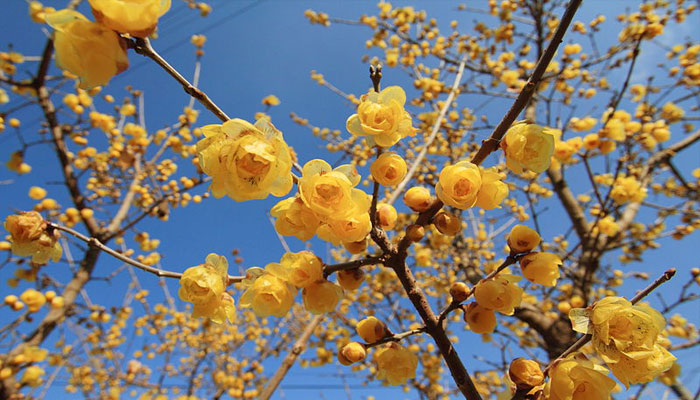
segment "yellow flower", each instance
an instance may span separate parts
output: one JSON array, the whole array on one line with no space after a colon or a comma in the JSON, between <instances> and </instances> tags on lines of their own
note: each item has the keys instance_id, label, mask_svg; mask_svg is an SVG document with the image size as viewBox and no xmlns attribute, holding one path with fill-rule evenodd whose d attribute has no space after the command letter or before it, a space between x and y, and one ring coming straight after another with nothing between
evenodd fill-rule
<instances>
[{"instance_id":1,"label":"yellow flower","mask_svg":"<svg viewBox=\"0 0 700 400\"><path fill-rule=\"evenodd\" d=\"M284 236L294 236L303 241L307 241L313 237L321 223L320 218L304 204L303 200L299 197L290 197L279 202L271 209L270 213L275 219L275 228L278 233Z\"/></svg>"},{"instance_id":2,"label":"yellow flower","mask_svg":"<svg viewBox=\"0 0 700 400\"><path fill-rule=\"evenodd\" d=\"M252 308L256 315L260 317L266 317L270 315L278 317L282 317L286 315L293 304L296 291L295 287L288 282L289 276L289 270L276 263L271 263L266 266L264 271L260 270L252 282L242 295L240 299L240 306L246 308Z\"/></svg>"},{"instance_id":3,"label":"yellow flower","mask_svg":"<svg viewBox=\"0 0 700 400\"><path fill-rule=\"evenodd\" d=\"M150 35L155 31L159 17L166 13L169 9L171 4L171 0L89 0L94 15L97 21L109 28L120 33L127 33L133 36L142 38Z\"/></svg>"},{"instance_id":4,"label":"yellow flower","mask_svg":"<svg viewBox=\"0 0 700 400\"><path fill-rule=\"evenodd\" d=\"M507 238L507 243L510 248L512 254L516 254L530 252L539 245L541 239L538 232L524 225L515 225L511 230Z\"/></svg>"},{"instance_id":5,"label":"yellow flower","mask_svg":"<svg viewBox=\"0 0 700 400\"><path fill-rule=\"evenodd\" d=\"M415 212L423 212L429 208L432 202L432 197L429 189L419 186L415 186L410 188L404 193L403 200L405 204Z\"/></svg>"},{"instance_id":6,"label":"yellow flower","mask_svg":"<svg viewBox=\"0 0 700 400\"><path fill-rule=\"evenodd\" d=\"M46 303L46 297L40 292L34 289L26 289L20 296L20 300L26 304L30 313L38 312L42 306Z\"/></svg>"},{"instance_id":7,"label":"yellow flower","mask_svg":"<svg viewBox=\"0 0 700 400\"><path fill-rule=\"evenodd\" d=\"M636 354L630 356L622 354L617 362L608 364L613 374L628 388L630 384L648 383L672 367L676 357L659 344L656 344L649 353L645 352L643 356Z\"/></svg>"},{"instance_id":8,"label":"yellow flower","mask_svg":"<svg viewBox=\"0 0 700 400\"><path fill-rule=\"evenodd\" d=\"M7 168L14 172L21 175L31 172L31 166L24 162L23 153L22 151L16 151L11 154L10 159L6 163Z\"/></svg>"},{"instance_id":9,"label":"yellow flower","mask_svg":"<svg viewBox=\"0 0 700 400\"><path fill-rule=\"evenodd\" d=\"M343 290L339 285L325 280L321 280L305 287L302 291L303 304L306 310L313 314L320 314L333 311L343 296Z\"/></svg>"},{"instance_id":10,"label":"yellow flower","mask_svg":"<svg viewBox=\"0 0 700 400\"><path fill-rule=\"evenodd\" d=\"M365 136L368 146L378 145L384 147L388 147L396 143L402 138L413 135L416 131L412 126L411 116L404 109L406 98L404 90L396 85L386 88L379 93L373 91L361 96L361 101L358 107L357 113L349 117L346 123L347 130L355 136Z\"/></svg>"},{"instance_id":11,"label":"yellow flower","mask_svg":"<svg viewBox=\"0 0 700 400\"><path fill-rule=\"evenodd\" d=\"M559 268L562 263L561 258L555 254L543 252L534 252L526 255L520 259L520 265L522 269L523 276L531 282L550 287L556 285L556 280L560 277Z\"/></svg>"},{"instance_id":12,"label":"yellow flower","mask_svg":"<svg viewBox=\"0 0 700 400\"><path fill-rule=\"evenodd\" d=\"M596 365L580 354L573 354L564 359L555 362L549 372L550 379L545 386L544 390L545 398L549 400L603 400L610 399L610 394L616 386L615 381L608 377L606 369Z\"/></svg>"},{"instance_id":13,"label":"yellow flower","mask_svg":"<svg viewBox=\"0 0 700 400\"><path fill-rule=\"evenodd\" d=\"M211 190L215 198L219 198L227 195L236 201L266 198L270 194L279 197L286 195L292 188L291 166L292 162L290 151L281 134L268 119L260 119L253 125L241 119L232 119L220 125L208 125L201 128L205 138L199 141L196 146L199 158L199 164L205 174L212 176Z\"/></svg>"},{"instance_id":14,"label":"yellow flower","mask_svg":"<svg viewBox=\"0 0 700 400\"><path fill-rule=\"evenodd\" d=\"M485 281L479 282L475 287L474 297L481 306L488 309L498 311L506 315L512 315L515 307L519 306L522 298L523 290L515 283L522 278L514 275L504 274L500 274L493 278Z\"/></svg>"},{"instance_id":15,"label":"yellow flower","mask_svg":"<svg viewBox=\"0 0 700 400\"><path fill-rule=\"evenodd\" d=\"M193 318L206 317L217 323L223 323L227 318L231 323L235 318L235 310L231 296L224 291L228 283L228 263L226 258L212 253L207 256L204 264L188 268L180 279L180 287L178 294L181 300L193 303Z\"/></svg>"},{"instance_id":16,"label":"yellow flower","mask_svg":"<svg viewBox=\"0 0 700 400\"><path fill-rule=\"evenodd\" d=\"M321 260L310 251L302 251L298 253L285 253L282 257L280 264L289 270L288 274L289 282L299 288L307 287L323 279L323 273Z\"/></svg>"},{"instance_id":17,"label":"yellow flower","mask_svg":"<svg viewBox=\"0 0 700 400\"><path fill-rule=\"evenodd\" d=\"M392 205L384 203L377 204L377 220L381 228L385 230L390 230L394 229L396 223L398 218L398 214L396 210Z\"/></svg>"},{"instance_id":18,"label":"yellow flower","mask_svg":"<svg viewBox=\"0 0 700 400\"><path fill-rule=\"evenodd\" d=\"M356 342L350 342L342 347L338 353L338 358L339 362L343 365L349 365L358 362L363 361L366 357L366 349L364 345L360 343Z\"/></svg>"},{"instance_id":19,"label":"yellow flower","mask_svg":"<svg viewBox=\"0 0 700 400\"><path fill-rule=\"evenodd\" d=\"M129 65L126 50L125 42L118 34L102 25L89 21L81 14L75 11L65 9L46 15L46 21L56 31L54 37L54 45L56 53L56 63L58 67L80 77L80 89L88 89L106 84L115 75L127 69Z\"/></svg>"},{"instance_id":20,"label":"yellow flower","mask_svg":"<svg viewBox=\"0 0 700 400\"><path fill-rule=\"evenodd\" d=\"M373 343L378 341L384 338L390 334L390 333L385 323L373 316L371 316L362 320L357 324L356 329L357 333L365 342L369 343Z\"/></svg>"},{"instance_id":21,"label":"yellow flower","mask_svg":"<svg viewBox=\"0 0 700 400\"><path fill-rule=\"evenodd\" d=\"M509 129L501 142L501 146L504 150L506 158L506 166L512 171L516 173L521 173L528 170L538 173L545 171L549 167L554 149L554 137L547 129L534 124L523 123L519 123L514 125Z\"/></svg>"},{"instance_id":22,"label":"yellow flower","mask_svg":"<svg viewBox=\"0 0 700 400\"><path fill-rule=\"evenodd\" d=\"M621 176L616 179L610 194L611 198L619 205L623 204L630 201L635 202L642 202L646 196L646 189L642 187L641 183L633 177Z\"/></svg>"},{"instance_id":23,"label":"yellow flower","mask_svg":"<svg viewBox=\"0 0 700 400\"><path fill-rule=\"evenodd\" d=\"M43 199L47 194L46 190L40 187L36 186L32 186L30 189L28 194L31 199L38 200Z\"/></svg>"},{"instance_id":24,"label":"yellow flower","mask_svg":"<svg viewBox=\"0 0 700 400\"><path fill-rule=\"evenodd\" d=\"M436 187L436 194L441 201L446 204L463 210L473 207L477 200L477 196L482 184L481 174L477 165L467 161L461 161L456 164L446 166L441 172L439 176L439 181Z\"/></svg>"},{"instance_id":25,"label":"yellow flower","mask_svg":"<svg viewBox=\"0 0 700 400\"><path fill-rule=\"evenodd\" d=\"M683 109L672 102L668 102L663 105L660 116L664 119L670 123L678 122L682 119L685 113Z\"/></svg>"},{"instance_id":26,"label":"yellow flower","mask_svg":"<svg viewBox=\"0 0 700 400\"><path fill-rule=\"evenodd\" d=\"M464 313L464 320L468 325L471 330L475 333L482 334L491 333L494 331L497 324L496 316L494 311L483 307L478 302L473 302L466 306Z\"/></svg>"},{"instance_id":27,"label":"yellow flower","mask_svg":"<svg viewBox=\"0 0 700 400\"><path fill-rule=\"evenodd\" d=\"M502 181L503 177L500 173L497 172L495 167L485 169L480 167L481 181L481 186L478 192L475 205L481 208L488 210L499 208L502 201L508 196L509 190L507 185Z\"/></svg>"},{"instance_id":28,"label":"yellow flower","mask_svg":"<svg viewBox=\"0 0 700 400\"><path fill-rule=\"evenodd\" d=\"M619 227L612 216L606 216L598 221L596 225L597 229L602 233L608 236L614 236L619 232Z\"/></svg>"},{"instance_id":29,"label":"yellow flower","mask_svg":"<svg viewBox=\"0 0 700 400\"><path fill-rule=\"evenodd\" d=\"M356 214L345 217L341 219L328 219L327 223L320 226L317 232L319 238L337 245L341 243L357 242L363 240L369 233L371 229L371 223L369 215L366 211L360 211Z\"/></svg>"},{"instance_id":30,"label":"yellow flower","mask_svg":"<svg viewBox=\"0 0 700 400\"><path fill-rule=\"evenodd\" d=\"M60 260L62 253L62 248L54 235L50 235L46 230L47 224L38 212L34 211L24 212L18 215L11 215L7 217L4 223L4 228L10 233L11 249L12 253L20 257L31 256L31 261L36 264L46 264L50 258L54 262Z\"/></svg>"},{"instance_id":31,"label":"yellow flower","mask_svg":"<svg viewBox=\"0 0 700 400\"><path fill-rule=\"evenodd\" d=\"M36 387L40 386L43 382L42 377L45 373L45 372L42 368L34 365L27 367L20 381L23 385L25 385L32 387Z\"/></svg>"},{"instance_id":32,"label":"yellow flower","mask_svg":"<svg viewBox=\"0 0 700 400\"><path fill-rule=\"evenodd\" d=\"M351 165L343 165L334 169L326 162L319 159L308 161L304 166L298 186L300 195L306 206L323 219L330 218L340 220L351 215L368 210L371 200L369 196L361 190L354 188L360 181L360 176Z\"/></svg>"},{"instance_id":33,"label":"yellow flower","mask_svg":"<svg viewBox=\"0 0 700 400\"><path fill-rule=\"evenodd\" d=\"M510 363L509 370L509 376L512 382L515 383L518 388L530 388L541 385L544 381L544 375L539 364L535 361L522 358L516 358Z\"/></svg>"},{"instance_id":34,"label":"yellow flower","mask_svg":"<svg viewBox=\"0 0 700 400\"><path fill-rule=\"evenodd\" d=\"M395 153L389 152L380 155L370 166L370 173L375 181L382 185L392 187L398 185L404 178L407 172L407 166L405 160L399 155Z\"/></svg>"},{"instance_id":35,"label":"yellow flower","mask_svg":"<svg viewBox=\"0 0 700 400\"><path fill-rule=\"evenodd\" d=\"M391 385L401 385L406 383L408 379L415 379L418 359L415 353L395 342L391 342L384 347L376 351L374 355L374 359L377 364L377 379L385 379Z\"/></svg>"}]
</instances>

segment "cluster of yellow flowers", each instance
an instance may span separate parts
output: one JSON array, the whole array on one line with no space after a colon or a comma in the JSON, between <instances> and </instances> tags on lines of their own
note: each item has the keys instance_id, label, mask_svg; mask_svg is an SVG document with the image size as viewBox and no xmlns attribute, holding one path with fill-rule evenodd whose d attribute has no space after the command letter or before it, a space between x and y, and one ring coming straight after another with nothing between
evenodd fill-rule
<instances>
[{"instance_id":1,"label":"cluster of yellow flowers","mask_svg":"<svg viewBox=\"0 0 700 400\"><path fill-rule=\"evenodd\" d=\"M80 88L85 89L106 84L112 77L128 68L128 58L126 52L126 43L121 34L127 34L133 37L146 37L154 33L159 17L170 9L170 0L143 0L137 1L105 0L90 0L93 14L98 22L90 21L80 13L74 10L66 9L48 13L44 9L41 18L55 30L54 43L56 54L56 64L62 69L80 78ZM30 13L37 8L30 5Z\"/></svg>"},{"instance_id":2,"label":"cluster of yellow flowers","mask_svg":"<svg viewBox=\"0 0 700 400\"><path fill-rule=\"evenodd\" d=\"M255 267L248 269L243 284L246 289L243 293L240 301L241 307L250 307L260 317L274 316L279 317L285 316L293 304L296 293L298 288L302 289L302 298L305 309L314 314L319 314L329 312L335 309L343 294L342 288L338 285L328 281L324 278L321 260L308 250L297 253L285 253L279 263L270 263L263 269Z\"/></svg>"},{"instance_id":3,"label":"cluster of yellow flowers","mask_svg":"<svg viewBox=\"0 0 700 400\"><path fill-rule=\"evenodd\" d=\"M333 169L326 161L317 159L307 162L304 166L298 184L298 195L284 200L272 207L271 215L276 218L275 227L278 233L285 236L295 236L301 240L309 240L315 233L322 239L334 244L359 242L365 239L371 228L369 213L371 198L362 190L355 188L360 181L360 176L352 165L346 164Z\"/></svg>"},{"instance_id":4,"label":"cluster of yellow flowers","mask_svg":"<svg viewBox=\"0 0 700 400\"><path fill-rule=\"evenodd\" d=\"M569 313L574 330L578 332L591 334L594 348L611 369L614 375L628 388L632 384L649 382L671 367L675 358L663 345L664 341L660 335L666 324L664 317L656 310L646 305L634 305L629 301L621 297L605 297L590 308L574 308Z\"/></svg>"}]
</instances>

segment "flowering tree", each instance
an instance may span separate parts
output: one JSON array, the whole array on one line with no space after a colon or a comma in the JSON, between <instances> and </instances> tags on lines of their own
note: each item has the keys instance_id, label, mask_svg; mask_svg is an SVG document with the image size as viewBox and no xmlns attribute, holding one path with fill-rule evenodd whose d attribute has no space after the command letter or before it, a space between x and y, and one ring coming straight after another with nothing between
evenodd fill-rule
<instances>
[{"instance_id":1,"label":"flowering tree","mask_svg":"<svg viewBox=\"0 0 700 400\"><path fill-rule=\"evenodd\" d=\"M609 22L603 14L586 23L575 20L581 1L489 1L485 9L454 7L455 20L444 28L422 11L379 2L377 15L347 21L308 9L304 14L313 25L358 25L370 33L369 90L347 95L313 70L312 79L342 96L353 108L337 120L344 131L321 127L294 113L291 119L327 144L327 158L302 160L266 112L280 100L269 95L253 122L231 117L197 86L206 37L193 35L197 69L191 83L154 49L160 19L171 8L170 0L72 0L59 10L31 1L30 19L52 29L41 56L24 56L19 42L0 57L0 130L17 135L6 166L17 175L34 174L38 168L58 168L71 205L62 207L39 183L28 191L31 202L5 218L4 271L9 269L0 332L0 398L41 398L56 393L89 398L270 398L306 347L316 349L302 356L303 367L340 363L364 380L402 386L424 398L605 399L618 389L638 398L644 390L670 390L681 400L692 396L679 379L683 353L698 344L696 327L678 312L698 297L699 270L660 269L653 276L622 265L645 260L646 252L672 239L686 241L700 222L697 206L700 169L682 157L698 147L697 106L700 44L680 43L669 47L659 80L633 78L646 47L695 11L696 4L650 2L617 18L618 41L603 49L600 34ZM192 203L271 201L269 217L286 253L268 258L264 268L245 265L235 249L233 262L210 249L199 249L203 263L180 270L161 264L160 242L146 230ZM110 79L129 68L129 51L156 64L187 92L189 103L171 125L150 133L146 127L143 91L129 86L129 96L111 110ZM121 275L129 276L111 304L97 304L90 299L91 285L100 280L117 282ZM475 368L456 345L461 338L491 345ZM38 133L27 131L13 114L31 107L43 121ZM57 159L32 168L25 160L26 153L47 146ZM682 281L677 292L658 290L660 306L651 306L645 297L675 275ZM457 105L461 99L472 105L485 99L498 101L498 115ZM493 26L478 21L462 30L456 19L471 13L490 15ZM105 276L96 272L105 256L124 263ZM154 301L142 281L159 281L164 301ZM414 81L415 95L392 83L400 76ZM211 6L187 0L187 4L207 17ZM211 113L221 124L199 124L201 112ZM291 236L305 244L305 251L290 251ZM175 297L168 288L179 283Z\"/></svg>"}]
</instances>

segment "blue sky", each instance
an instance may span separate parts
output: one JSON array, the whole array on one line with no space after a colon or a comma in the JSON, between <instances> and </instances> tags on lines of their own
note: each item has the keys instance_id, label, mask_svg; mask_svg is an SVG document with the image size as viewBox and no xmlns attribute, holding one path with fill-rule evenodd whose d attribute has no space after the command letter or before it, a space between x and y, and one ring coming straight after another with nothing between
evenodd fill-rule
<instances>
[{"instance_id":1,"label":"blue sky","mask_svg":"<svg viewBox=\"0 0 700 400\"><path fill-rule=\"evenodd\" d=\"M194 48L189 42L191 34L207 34L200 86L228 115L252 121L255 113L264 109L259 100L270 94L278 95L282 103L268 111L277 127L284 132L286 141L296 150L301 161L324 157L333 164L336 157L328 155L320 141L290 120L289 113L294 112L318 126L344 130L345 120L354 110L349 104L309 79L310 70L317 70L342 91L359 95L368 90L367 65L360 61L363 54L382 55L375 49L367 50L364 43L369 37L369 28L334 24L330 29L309 24L302 14L308 8L326 12L335 17L354 19L376 11L376 1L244 1L222 0L213 1L214 14L202 19L178 0L174 0L172 9L162 19L154 46L175 68L189 78L194 70ZM161 239L162 264L168 269L179 270L201 263L209 252L229 255L233 248L241 248L245 266L261 266L279 259L284 251L265 214L278 199L270 198L262 201L235 203L227 199L213 200L172 213L168 223L148 222L143 226L153 238ZM170 77L144 57L130 52L130 69L112 80L105 91L119 100L127 94L123 87L131 83L145 92L147 127L151 132L172 123L190 99ZM49 195L65 205L69 204L63 187L51 184L59 179L52 152L35 147L25 156L34 169L30 175L20 177L0 167L0 181L12 181L11 185L0 185L0 208L3 216L17 209L29 209L33 203L26 195L29 187L39 184L49 189ZM685 279L690 268L698 266L690 249L698 238L696 234L682 242L664 240L662 250L647 252L644 263L626 268L647 272L654 277L668 267L678 267L680 276L663 288L664 293L674 293ZM40 26L29 22L24 1L13 0L4 5L0 21L4 44L11 43L27 55L39 55L46 36ZM329 399L344 395L341 381L329 376L337 372L337 365L317 369L293 368L278 394L280 398L295 399L323 393ZM486 19L480 14L456 13L454 1L395 2L424 8L444 26L456 18L465 31L475 21ZM627 8L635 8L638 2L624 1L587 0L576 18L587 22L603 10L610 20ZM124 275L113 283L110 290L93 290L106 285L97 283L87 289L97 303L110 304L113 291L127 287L128 277ZM457 347L468 365L474 365L472 355L489 356L473 345L481 340L468 332ZM673 44L686 37L698 37L695 13L685 24L668 28ZM396 389L378 388L369 390L352 387L353 399L372 394L379 398L402 398L407 397ZM31 137L39 126L35 108L18 114L25 134ZM411 94L412 86L402 72L386 68L384 74L383 85L400 84ZM5 161L18 144L10 129L0 135L0 160ZM509 103L495 102L483 109L491 121L499 120ZM95 275L104 276L118 266L119 262L103 255ZM697 146L679 163L687 171L697 167ZM697 362L683 372L686 383L691 383L699 375ZM640 58L639 77L656 62L653 55ZM198 124L217 123L216 118L202 109ZM645 283L631 280L623 294L631 295ZM144 275L140 281L157 292L157 279ZM700 317L696 308L686 308L686 316L699 323ZM333 387L321 386L310 388L300 382L317 382L320 378ZM303 249L303 243L289 238L293 252ZM616 39L616 25L603 35L609 40ZM172 293L176 291L178 282L167 283ZM67 271L57 272L59 278L67 278ZM460 99L460 106L467 106L469 99ZM0 278L5 278L8 272L0 269ZM0 317L7 318L6 310L1 309ZM80 9L89 16L84 6Z\"/></svg>"}]
</instances>

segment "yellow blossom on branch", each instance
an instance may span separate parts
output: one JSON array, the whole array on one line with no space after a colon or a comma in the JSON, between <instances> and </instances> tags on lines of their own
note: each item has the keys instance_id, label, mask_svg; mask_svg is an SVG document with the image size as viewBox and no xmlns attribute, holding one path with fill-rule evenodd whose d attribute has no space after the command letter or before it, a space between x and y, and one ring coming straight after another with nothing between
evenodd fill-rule
<instances>
[{"instance_id":1,"label":"yellow blossom on branch","mask_svg":"<svg viewBox=\"0 0 700 400\"><path fill-rule=\"evenodd\" d=\"M204 172L212 177L211 189L214 197L219 198L227 195L236 201L266 198L270 194L279 197L286 195L291 189L292 185L291 167L292 163L290 151L280 131L267 119L260 119L253 125L241 119L232 119L220 125L208 125L201 128L205 138L196 143L200 166Z\"/></svg>"},{"instance_id":2,"label":"yellow blossom on branch","mask_svg":"<svg viewBox=\"0 0 700 400\"><path fill-rule=\"evenodd\" d=\"M544 391L545 398L552 400L603 400L610 399L610 394L616 385L615 381L606 376L608 371L604 368L593 363L580 353L575 353L564 359L555 361L549 372L549 380L545 386Z\"/></svg>"},{"instance_id":3,"label":"yellow blossom on branch","mask_svg":"<svg viewBox=\"0 0 700 400\"><path fill-rule=\"evenodd\" d=\"M208 255L204 264L188 268L180 279L180 288L178 294L181 300L193 303L193 318L206 317L217 323L222 323L226 320L233 322L235 318L235 309L233 299L225 290L228 283L228 263L226 258L212 253Z\"/></svg>"},{"instance_id":4,"label":"yellow blossom on branch","mask_svg":"<svg viewBox=\"0 0 700 400\"><path fill-rule=\"evenodd\" d=\"M365 137L369 146L378 145L382 147L390 147L401 139L415 134L415 130L412 126L411 116L404 109L406 97L404 90L396 85L384 89L379 93L372 91L362 96L357 112L348 118L346 125L347 130L354 135Z\"/></svg>"},{"instance_id":5,"label":"yellow blossom on branch","mask_svg":"<svg viewBox=\"0 0 700 400\"><path fill-rule=\"evenodd\" d=\"M530 281L545 286L551 287L556 285L556 280L560 277L559 268L562 263L561 258L555 254L544 252L534 252L523 256L520 260L520 264L524 277Z\"/></svg>"},{"instance_id":6,"label":"yellow blossom on branch","mask_svg":"<svg viewBox=\"0 0 700 400\"><path fill-rule=\"evenodd\" d=\"M247 276L252 275L251 279L248 282L244 281L244 285L248 286L240 298L240 306L246 308L252 308L256 315L260 317L266 317L272 315L276 317L282 317L286 315L293 304L296 293L296 289L289 281L289 270L278 263L271 263L266 266L264 270L257 268L252 268L248 270Z\"/></svg>"},{"instance_id":7,"label":"yellow blossom on branch","mask_svg":"<svg viewBox=\"0 0 700 400\"><path fill-rule=\"evenodd\" d=\"M31 256L32 263L39 264L46 264L50 258L54 263L61 258L62 252L62 248L54 235L47 232L47 223L39 213L35 211L31 211L20 214L8 216L4 223L4 227L10 234L11 249L12 253L20 257Z\"/></svg>"},{"instance_id":8,"label":"yellow blossom on branch","mask_svg":"<svg viewBox=\"0 0 700 400\"><path fill-rule=\"evenodd\" d=\"M81 14L72 10L65 9L53 13L47 14L45 18L48 24L55 29L54 40L54 45L56 53L56 63L58 67L80 77L80 89L88 89L106 84L115 75L127 69L129 64L124 40L116 33L100 24L89 21Z\"/></svg>"},{"instance_id":9,"label":"yellow blossom on branch","mask_svg":"<svg viewBox=\"0 0 700 400\"><path fill-rule=\"evenodd\" d=\"M384 347L376 351L374 355L374 359L377 364L377 379L385 379L391 385L400 385L405 384L408 379L415 378L418 359L416 355L412 352L398 343L392 342Z\"/></svg>"},{"instance_id":10,"label":"yellow blossom on branch","mask_svg":"<svg viewBox=\"0 0 700 400\"><path fill-rule=\"evenodd\" d=\"M143 38L149 36L155 31L159 18L169 10L171 5L171 0L89 0L93 14L98 22L115 31L122 33L127 33L133 36Z\"/></svg>"},{"instance_id":11,"label":"yellow blossom on branch","mask_svg":"<svg viewBox=\"0 0 700 400\"><path fill-rule=\"evenodd\" d=\"M323 279L306 286L302 291L302 297L304 306L307 311L313 314L320 314L333 311L343 296L343 289L338 285Z\"/></svg>"},{"instance_id":12,"label":"yellow blossom on branch","mask_svg":"<svg viewBox=\"0 0 700 400\"><path fill-rule=\"evenodd\" d=\"M435 188L438 198L445 204L461 209L467 209L473 207L477 201L477 196L482 184L482 177L478 166L468 161L462 161L452 165L448 165L440 172L439 181Z\"/></svg>"},{"instance_id":13,"label":"yellow blossom on branch","mask_svg":"<svg viewBox=\"0 0 700 400\"><path fill-rule=\"evenodd\" d=\"M381 185L392 187L398 185L404 178L407 172L407 166L405 160L399 155L395 153L389 152L380 155L370 166L370 171L373 179Z\"/></svg>"},{"instance_id":14,"label":"yellow blossom on branch","mask_svg":"<svg viewBox=\"0 0 700 400\"><path fill-rule=\"evenodd\" d=\"M521 173L527 170L539 173L543 172L549 167L554 149L554 136L547 129L535 124L523 123L517 123L509 129L501 142L501 147L504 150L506 158L506 166L512 171L516 173Z\"/></svg>"},{"instance_id":15,"label":"yellow blossom on branch","mask_svg":"<svg viewBox=\"0 0 700 400\"><path fill-rule=\"evenodd\" d=\"M479 282L475 287L474 296L478 304L487 309L498 311L506 315L512 315L515 307L519 306L522 298L523 290L515 283L522 279L518 276L502 273L489 280Z\"/></svg>"}]
</instances>

